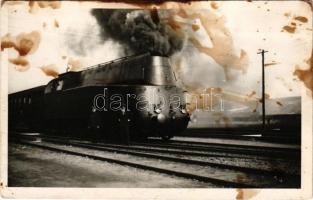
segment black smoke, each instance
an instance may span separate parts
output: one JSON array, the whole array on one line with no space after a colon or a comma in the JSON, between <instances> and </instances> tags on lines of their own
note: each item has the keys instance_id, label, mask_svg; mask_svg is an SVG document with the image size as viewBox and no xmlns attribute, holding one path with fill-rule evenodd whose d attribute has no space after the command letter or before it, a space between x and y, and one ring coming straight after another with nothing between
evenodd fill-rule
<instances>
[{"instance_id":1,"label":"black smoke","mask_svg":"<svg viewBox=\"0 0 313 200\"><path fill-rule=\"evenodd\" d=\"M157 10L128 10L123 9L119 10L105 9L93 9L92 14L96 19L101 28L102 34L102 38L105 40L111 39L124 45L126 52L130 51L133 53L144 53L149 52L155 55L169 56L181 50L183 46L183 38L168 25L160 19L159 14Z\"/></svg>"}]
</instances>

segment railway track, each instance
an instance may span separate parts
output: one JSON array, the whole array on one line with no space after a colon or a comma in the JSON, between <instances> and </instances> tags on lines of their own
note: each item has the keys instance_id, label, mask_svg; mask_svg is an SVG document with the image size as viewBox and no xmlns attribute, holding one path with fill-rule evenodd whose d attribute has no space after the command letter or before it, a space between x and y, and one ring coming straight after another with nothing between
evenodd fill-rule
<instances>
[{"instance_id":1,"label":"railway track","mask_svg":"<svg viewBox=\"0 0 313 200\"><path fill-rule=\"evenodd\" d=\"M152 148L156 148L160 151L173 151L170 153L178 153L185 155L196 155L206 154L206 156L221 156L225 157L246 158L253 158L255 155L262 159L275 158L292 160L296 160L300 159L301 150L296 148L292 149L279 147L269 147L259 146L230 144L210 143L205 142L183 141L172 141L164 142L159 139L148 139L147 142L132 142L130 148L134 149L139 147ZM65 139L70 140L75 138L71 137L44 135L39 136L45 138ZM77 140L81 140L80 138L76 138ZM35 137L30 135L29 137ZM187 152L188 150L193 152ZM198 150L198 153L194 152Z\"/></svg>"},{"instance_id":2,"label":"railway track","mask_svg":"<svg viewBox=\"0 0 313 200\"><path fill-rule=\"evenodd\" d=\"M248 188L255 188L256 186L251 185L243 183L230 181L221 180L221 179L212 178L205 176L196 175L196 174L182 172L168 169L164 168L157 167L145 165L133 162L129 162L116 159L113 159L100 156L96 156L91 154L77 152L49 146L39 144L31 142L21 141L13 141L20 144L21 144L39 148L55 152L68 154L71 155L83 157L106 162L127 166L134 167L140 169L152 171L160 173L189 179L196 180L203 182L214 184L217 186L225 187Z\"/></svg>"},{"instance_id":3,"label":"railway track","mask_svg":"<svg viewBox=\"0 0 313 200\"><path fill-rule=\"evenodd\" d=\"M242 145L228 144L220 144L212 143L181 141L174 141L166 143L163 143L159 141L155 141L147 143L131 143L135 145L145 146L149 146L167 148L178 149L193 150L197 150L207 152L221 152L242 155L247 155L265 157L276 158L295 159L299 159L301 151L298 149L279 148L271 147L258 147Z\"/></svg>"},{"instance_id":4,"label":"railway track","mask_svg":"<svg viewBox=\"0 0 313 200\"><path fill-rule=\"evenodd\" d=\"M166 162L177 163L180 165L189 165L207 167L211 167L224 173L223 171L230 171L239 172L246 175L252 174L260 176L275 177L279 174L278 178L286 180L296 180L298 179L297 175L293 175L286 173L279 173L271 171L245 167L235 166L191 159L180 158L173 156L180 151L172 151L164 150L161 152L157 152L157 150L150 151L150 149L137 147L133 148L128 146L121 145L88 143L79 141L72 141L63 138L61 139L42 137L43 141L55 144L81 148L92 150L110 152L116 154L125 154L142 158L147 159L161 160ZM83 156L91 158L91 159L100 160L117 164L125 165L138 168L176 176L186 178L193 179L204 182L212 183L224 187L248 187L250 188L259 187L258 184L247 184L230 180L224 180L219 178L190 173L183 172L166 168L160 168L153 165L148 166L135 162L124 161L119 159L115 159L96 156L84 153L80 153L62 148L53 147L31 142L23 141L19 141L19 143L36 147L43 148L48 150L60 152L78 156ZM197 153L199 157L205 155L194 152L185 152L188 154L193 156Z\"/></svg>"},{"instance_id":5,"label":"railway track","mask_svg":"<svg viewBox=\"0 0 313 200\"><path fill-rule=\"evenodd\" d=\"M225 155L227 154L213 154L207 151L202 151L201 149L197 150L194 150L194 149L181 151L181 149L176 150L176 146L174 149L161 146L156 145L152 146L148 145L150 144L143 143L143 145L142 146L140 142L138 146L137 143L133 143L129 146L123 145L105 143L101 143L101 145L104 145L108 147L116 147L125 149L130 150L139 150L139 151L143 150L153 152L167 153L181 155L198 156L215 157L236 158L247 158L247 156L229 155L231 154ZM27 135L27 138L33 138L35 139L39 137L45 139L59 139L63 141L65 140L68 141L78 141L80 142L85 141L85 144L91 143L90 142L86 140L82 140L79 138L63 137L47 135L36 135L30 134L32 135ZM16 138L19 135L15 135ZM100 144L99 142L98 145Z\"/></svg>"},{"instance_id":6,"label":"railway track","mask_svg":"<svg viewBox=\"0 0 313 200\"><path fill-rule=\"evenodd\" d=\"M188 145L207 146L214 146L230 148L244 148L249 150L252 149L256 149L258 150L260 148L272 151L281 151L294 152L299 150L301 149L297 146L289 147L277 147L260 145L256 146L257 145L245 144L240 144L220 143L209 142L197 141L192 141L182 140L174 138L175 139L167 141L167 143L172 144L184 144ZM163 142L164 141L160 142L160 139L149 139L149 142L156 143L165 143Z\"/></svg>"},{"instance_id":7,"label":"railway track","mask_svg":"<svg viewBox=\"0 0 313 200\"><path fill-rule=\"evenodd\" d=\"M244 171L249 171L255 173L271 175L277 175L277 173L284 174L287 176L299 175L301 173L290 173L283 170L276 170L278 169L273 170L273 168L265 169L262 167L263 169L256 167L242 167L247 163L240 163L240 159L246 162L252 162L256 160L261 161L266 165L271 165L271 159L260 158L234 155L222 154L212 154L194 151L182 151L158 148L138 146L130 146L113 144L109 144L97 143L98 144L91 144L98 147L108 148L112 148L118 150L123 150L131 153L132 151L139 152L149 153L155 154L168 155L180 157L185 157L190 160L194 159L199 160L206 158L208 158L203 160L212 160L221 159L225 160L229 159L236 160L236 162L226 164L222 164L221 168L227 168L240 169ZM220 166L219 162L209 161L204 163L206 165L210 164L213 166L219 167ZM86 145L86 142L81 144ZM281 161L288 161L281 159Z\"/></svg>"},{"instance_id":8,"label":"railway track","mask_svg":"<svg viewBox=\"0 0 313 200\"><path fill-rule=\"evenodd\" d=\"M283 144L281 143L290 144L300 144L301 141L300 138L295 135L290 134L290 136L284 135L284 132L283 132L279 130L267 130L270 132L264 135L260 134L261 133L257 134L255 130L244 130L240 129L240 132L233 130L222 131L220 130L200 130L202 129L194 130L190 129L190 130L186 129L188 130L178 136L183 137L187 137L206 138L227 139L246 141L254 141L269 142Z\"/></svg>"},{"instance_id":9,"label":"railway track","mask_svg":"<svg viewBox=\"0 0 313 200\"><path fill-rule=\"evenodd\" d=\"M128 146L124 146L123 148L134 150L143 150L143 149L151 151L176 154L182 155L199 156L221 157L230 158L242 158L253 159L257 156L258 160L266 160L274 158L280 159L297 160L300 158L300 149L277 148L267 147L264 148L260 146L257 147L249 145L250 148L244 148L248 145L224 144L208 143L204 142L182 141L174 141L164 142L159 139L151 139L149 143L145 142L133 142ZM52 138L64 140L71 140L75 139L79 141L84 140L81 138L76 138L65 136L55 136L43 134L40 134L40 137L45 138ZM107 145L116 146L116 144L106 144ZM27 137L35 137L37 136L29 135ZM19 137L16 134L15 137Z\"/></svg>"},{"instance_id":10,"label":"railway track","mask_svg":"<svg viewBox=\"0 0 313 200\"><path fill-rule=\"evenodd\" d=\"M105 151L133 155L141 157L152 158L182 163L189 164L194 164L204 166L209 166L223 169L236 170L242 172L247 172L251 173L258 174L273 176L277 175L277 171L273 172L273 171L257 169L253 168L237 166L210 162L190 159L179 158L171 156L164 156L164 152L159 152L155 151L151 152L150 149L131 148L131 147L121 145L99 144L91 144L80 142L66 142L52 139L47 139L46 141L59 143L65 145L73 145L73 146L86 148ZM295 176L287 173L280 172L280 174L284 174L284 176ZM168 150L167 154L172 152Z\"/></svg>"}]
</instances>

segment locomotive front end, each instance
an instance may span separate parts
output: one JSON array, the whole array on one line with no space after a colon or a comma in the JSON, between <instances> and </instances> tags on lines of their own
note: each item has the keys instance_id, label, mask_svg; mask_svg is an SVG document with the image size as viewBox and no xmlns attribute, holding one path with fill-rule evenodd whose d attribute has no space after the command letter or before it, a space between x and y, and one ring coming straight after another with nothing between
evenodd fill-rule
<instances>
[{"instance_id":1,"label":"locomotive front end","mask_svg":"<svg viewBox=\"0 0 313 200\"><path fill-rule=\"evenodd\" d=\"M139 100L136 104L137 115L139 116L137 123L141 130L140 131L146 136L156 136L168 139L178 134L186 129L189 121L189 115L186 109L186 97L183 90L176 85L176 78L174 72L173 72L168 58L160 56L151 56L147 64L144 69L145 73L144 75L146 83L137 89L137 95L139 95Z\"/></svg>"},{"instance_id":2,"label":"locomotive front end","mask_svg":"<svg viewBox=\"0 0 313 200\"><path fill-rule=\"evenodd\" d=\"M62 116L67 119L56 121L55 124L63 124L71 129L80 125L79 131L86 127L91 137L120 141L124 138L129 138L133 140L155 136L167 139L178 134L186 129L189 121L189 116L186 110L186 102L184 91L176 85L176 80L175 75L171 68L170 62L168 57L160 56L151 56L149 53L121 58L116 60L96 65L79 72L68 72L51 81L46 88L46 104L49 105L46 109L46 117L47 121L52 121L58 116ZM73 103L76 99L81 99L74 104ZM62 101L62 107L59 105ZM75 122L79 120L80 124Z\"/></svg>"},{"instance_id":3,"label":"locomotive front end","mask_svg":"<svg viewBox=\"0 0 313 200\"><path fill-rule=\"evenodd\" d=\"M147 123L150 125L150 130L153 135L161 137L165 139L168 139L180 133L186 129L189 121L189 114L187 113L185 96L182 90L174 86L165 86L163 87L158 87L155 91L155 88L151 88L153 93L149 100L150 104L150 109L147 114L147 119L151 122Z\"/></svg>"}]
</instances>

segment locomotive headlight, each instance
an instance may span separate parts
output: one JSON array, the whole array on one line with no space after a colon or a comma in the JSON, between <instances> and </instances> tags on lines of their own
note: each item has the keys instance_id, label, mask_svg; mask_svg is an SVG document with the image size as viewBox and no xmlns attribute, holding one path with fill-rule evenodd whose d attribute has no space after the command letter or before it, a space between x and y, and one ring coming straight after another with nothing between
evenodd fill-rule
<instances>
[{"instance_id":1,"label":"locomotive headlight","mask_svg":"<svg viewBox=\"0 0 313 200\"><path fill-rule=\"evenodd\" d=\"M165 115L162 114L158 114L157 117L158 122L160 123L164 123L166 120L166 119Z\"/></svg>"},{"instance_id":2,"label":"locomotive headlight","mask_svg":"<svg viewBox=\"0 0 313 200\"><path fill-rule=\"evenodd\" d=\"M187 112L187 111L184 107L182 110L181 108L181 113L186 114Z\"/></svg>"},{"instance_id":3,"label":"locomotive headlight","mask_svg":"<svg viewBox=\"0 0 313 200\"><path fill-rule=\"evenodd\" d=\"M160 114L162 110L160 109L162 108L156 108L154 111L155 113Z\"/></svg>"}]
</instances>

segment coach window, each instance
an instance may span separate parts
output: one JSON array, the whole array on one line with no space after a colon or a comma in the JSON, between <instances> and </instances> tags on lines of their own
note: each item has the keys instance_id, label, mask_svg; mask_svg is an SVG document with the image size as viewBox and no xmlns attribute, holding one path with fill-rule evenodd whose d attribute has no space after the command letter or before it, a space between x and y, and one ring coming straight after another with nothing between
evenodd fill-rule
<instances>
[{"instance_id":1,"label":"coach window","mask_svg":"<svg viewBox=\"0 0 313 200\"><path fill-rule=\"evenodd\" d=\"M28 102L28 104L31 104L31 97L29 97Z\"/></svg>"},{"instance_id":2,"label":"coach window","mask_svg":"<svg viewBox=\"0 0 313 200\"><path fill-rule=\"evenodd\" d=\"M26 104L26 97L24 97L23 100L23 104Z\"/></svg>"}]
</instances>

